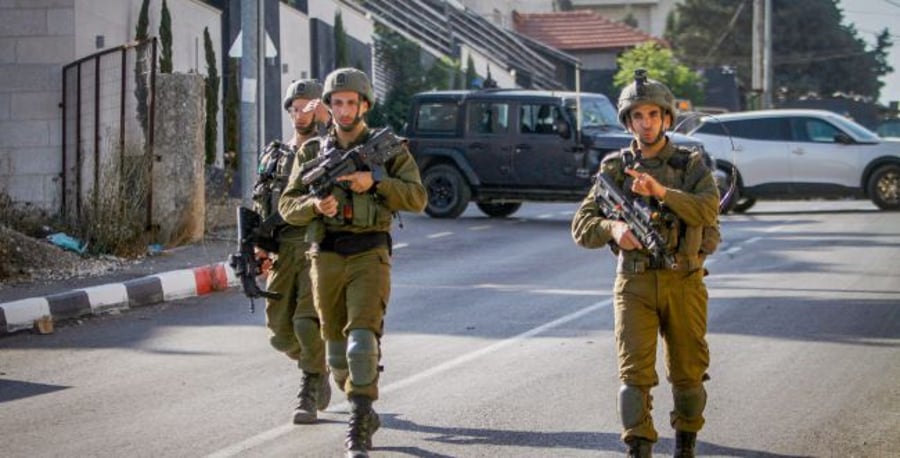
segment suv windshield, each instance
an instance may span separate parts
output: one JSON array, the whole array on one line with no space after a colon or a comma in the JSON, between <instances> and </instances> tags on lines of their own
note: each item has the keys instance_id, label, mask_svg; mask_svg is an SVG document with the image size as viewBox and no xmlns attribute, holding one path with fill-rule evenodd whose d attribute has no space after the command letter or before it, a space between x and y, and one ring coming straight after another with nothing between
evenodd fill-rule
<instances>
[{"instance_id":1,"label":"suv windshield","mask_svg":"<svg viewBox=\"0 0 900 458\"><path fill-rule=\"evenodd\" d=\"M600 97L582 96L580 101L582 113L581 120L582 124L582 128L603 127L611 126L620 127L618 121L616 110L608 99ZM574 117L576 102L574 98L566 101L566 107L573 119Z\"/></svg>"}]
</instances>

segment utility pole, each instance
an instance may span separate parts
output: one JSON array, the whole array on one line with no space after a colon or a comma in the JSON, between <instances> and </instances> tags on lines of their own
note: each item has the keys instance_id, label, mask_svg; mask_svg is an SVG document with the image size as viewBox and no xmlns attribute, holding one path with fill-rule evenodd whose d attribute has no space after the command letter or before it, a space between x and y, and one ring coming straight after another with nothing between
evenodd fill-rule
<instances>
[{"instance_id":1,"label":"utility pole","mask_svg":"<svg viewBox=\"0 0 900 458\"><path fill-rule=\"evenodd\" d=\"M753 9L752 50L752 90L757 96L757 108L764 109L772 108L772 82L771 59L771 0L753 0Z\"/></svg>"},{"instance_id":2,"label":"utility pole","mask_svg":"<svg viewBox=\"0 0 900 458\"><path fill-rule=\"evenodd\" d=\"M262 84L264 73L264 41L264 30L261 25L264 18L262 0L241 1L241 20L242 40L240 92L241 96L240 117L241 149L240 173L241 183L241 195L244 205L252 206L252 190L256 178L258 154L262 146L260 142L263 118L262 111L264 104Z\"/></svg>"}]
</instances>

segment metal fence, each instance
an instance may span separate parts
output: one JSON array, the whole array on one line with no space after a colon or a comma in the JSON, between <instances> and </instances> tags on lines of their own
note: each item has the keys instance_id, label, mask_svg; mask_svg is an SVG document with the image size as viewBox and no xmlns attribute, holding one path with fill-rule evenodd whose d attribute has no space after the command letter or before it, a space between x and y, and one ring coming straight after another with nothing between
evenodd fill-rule
<instances>
[{"instance_id":1,"label":"metal fence","mask_svg":"<svg viewBox=\"0 0 900 458\"><path fill-rule=\"evenodd\" d=\"M146 176L152 177L154 101L156 92L157 54L157 41L155 37L143 41L130 43L82 58L63 67L62 108L62 188L61 204L62 214L71 221L79 221L88 198L95 207L104 187L104 180L109 180L108 170L117 169L120 176L122 167L128 160L137 159L148 168ZM146 202L146 227L150 228L152 213L152 186L148 186Z\"/></svg>"}]
</instances>

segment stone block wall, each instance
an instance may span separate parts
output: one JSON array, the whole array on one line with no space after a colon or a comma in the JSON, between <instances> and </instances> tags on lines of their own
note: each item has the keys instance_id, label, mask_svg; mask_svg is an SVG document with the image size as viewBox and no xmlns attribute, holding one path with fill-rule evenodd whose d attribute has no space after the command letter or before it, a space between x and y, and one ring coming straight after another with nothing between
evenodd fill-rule
<instances>
[{"instance_id":1,"label":"stone block wall","mask_svg":"<svg viewBox=\"0 0 900 458\"><path fill-rule=\"evenodd\" d=\"M0 190L19 202L28 202L38 207L53 211L58 210L61 195L59 174L61 169L61 129L59 104L62 90L61 67L75 59L74 30L74 0L0 0Z\"/></svg>"}]
</instances>

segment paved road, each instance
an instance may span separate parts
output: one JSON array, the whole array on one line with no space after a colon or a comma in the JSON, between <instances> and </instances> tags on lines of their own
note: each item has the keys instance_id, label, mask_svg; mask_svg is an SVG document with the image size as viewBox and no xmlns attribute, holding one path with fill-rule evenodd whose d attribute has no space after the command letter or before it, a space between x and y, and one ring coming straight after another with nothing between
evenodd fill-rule
<instances>
[{"instance_id":1,"label":"paved road","mask_svg":"<svg viewBox=\"0 0 900 458\"><path fill-rule=\"evenodd\" d=\"M574 204L533 204L508 220L485 219L473 206L459 220L445 221L404 214L404 229L395 231L394 280L384 348L382 398L376 404L384 425L375 438L375 456L494 457L621 456L615 402L617 383L609 292L613 277L613 258L607 250L590 251L574 247L568 231ZM711 261L709 323L712 361L707 427L700 436L701 455L736 457L900 457L900 280L900 213L882 213L864 201L762 203L747 214L723 217L724 244ZM18 334L0 339L0 429L5 457L61 456L136 457L185 456L316 457L341 456L347 406L338 395L318 425L299 427L288 424L298 377L290 362L268 347L262 313L248 314L244 298L231 291L61 326L53 336ZM655 451L670 454L674 442L666 420L672 404L666 382L655 389L655 420L662 437Z\"/></svg>"}]
</instances>

